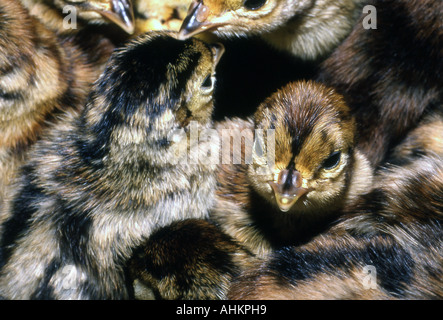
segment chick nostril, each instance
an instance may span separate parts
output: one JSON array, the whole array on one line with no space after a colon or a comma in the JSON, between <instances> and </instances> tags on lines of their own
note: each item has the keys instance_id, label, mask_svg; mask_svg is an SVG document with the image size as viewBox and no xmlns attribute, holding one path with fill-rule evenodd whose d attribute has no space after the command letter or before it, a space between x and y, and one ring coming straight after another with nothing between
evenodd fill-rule
<instances>
[{"instance_id":1,"label":"chick nostril","mask_svg":"<svg viewBox=\"0 0 443 320\"><path fill-rule=\"evenodd\" d=\"M296 188L300 188L302 185L302 178L301 174L298 171L294 171L292 174L292 186Z\"/></svg>"},{"instance_id":2,"label":"chick nostril","mask_svg":"<svg viewBox=\"0 0 443 320\"><path fill-rule=\"evenodd\" d=\"M280 171L280 172L278 176L277 184L283 186L286 182L288 177L289 171L287 169Z\"/></svg>"},{"instance_id":3,"label":"chick nostril","mask_svg":"<svg viewBox=\"0 0 443 320\"><path fill-rule=\"evenodd\" d=\"M286 169L281 171L280 171L276 182L272 181L268 182L274 192L276 202L281 211L285 212L289 211L294 204L298 201L298 199L311 190L302 187L302 175L297 171L293 169L290 170Z\"/></svg>"},{"instance_id":4,"label":"chick nostril","mask_svg":"<svg viewBox=\"0 0 443 320\"><path fill-rule=\"evenodd\" d=\"M281 186L282 190L282 191L286 191L288 193L292 193L296 189L301 187L302 185L302 177L300 173L298 171L285 169L280 172L278 178L277 184Z\"/></svg>"}]
</instances>

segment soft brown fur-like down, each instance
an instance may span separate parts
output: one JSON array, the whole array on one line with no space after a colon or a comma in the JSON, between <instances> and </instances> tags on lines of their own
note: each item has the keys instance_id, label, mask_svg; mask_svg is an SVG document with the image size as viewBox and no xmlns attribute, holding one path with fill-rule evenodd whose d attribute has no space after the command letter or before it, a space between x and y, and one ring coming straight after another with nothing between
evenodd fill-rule
<instances>
[{"instance_id":1,"label":"soft brown fur-like down","mask_svg":"<svg viewBox=\"0 0 443 320\"><path fill-rule=\"evenodd\" d=\"M43 130L57 122L60 113L79 110L84 103L93 81L98 77L99 71L91 63L93 59L84 53L74 39L60 37L52 31L49 30L34 17L16 0L0 0L0 71L0 201L3 200L5 189L14 175L16 168L24 161L28 149L40 136Z\"/></svg>"}]
</instances>

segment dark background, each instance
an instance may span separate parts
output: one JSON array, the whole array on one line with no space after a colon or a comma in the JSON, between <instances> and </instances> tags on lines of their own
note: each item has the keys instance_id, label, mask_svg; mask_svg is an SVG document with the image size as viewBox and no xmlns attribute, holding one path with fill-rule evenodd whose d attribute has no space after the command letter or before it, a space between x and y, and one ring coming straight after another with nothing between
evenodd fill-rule
<instances>
[{"instance_id":1,"label":"dark background","mask_svg":"<svg viewBox=\"0 0 443 320\"><path fill-rule=\"evenodd\" d=\"M226 50L216 70L216 81L214 120L218 121L228 117L238 116L243 118L252 115L262 101L290 81L313 78L317 70L318 62L309 62L303 61L283 52L278 51L258 39L236 39L222 42Z\"/></svg>"}]
</instances>

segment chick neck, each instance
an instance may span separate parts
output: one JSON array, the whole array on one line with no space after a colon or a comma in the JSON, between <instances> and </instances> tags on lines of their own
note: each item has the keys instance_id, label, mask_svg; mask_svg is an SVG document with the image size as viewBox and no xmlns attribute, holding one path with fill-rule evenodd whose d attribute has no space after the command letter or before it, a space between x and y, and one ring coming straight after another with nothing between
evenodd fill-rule
<instances>
[{"instance_id":1,"label":"chick neck","mask_svg":"<svg viewBox=\"0 0 443 320\"><path fill-rule=\"evenodd\" d=\"M338 211L332 212L320 219L307 214L294 214L281 212L278 207L265 199L253 189L251 195L251 210L252 214L251 218L254 222L255 227L259 229L263 233L265 238L273 248L277 248L289 245L301 245L308 242L317 235L327 230L336 219L338 215Z\"/></svg>"}]
</instances>

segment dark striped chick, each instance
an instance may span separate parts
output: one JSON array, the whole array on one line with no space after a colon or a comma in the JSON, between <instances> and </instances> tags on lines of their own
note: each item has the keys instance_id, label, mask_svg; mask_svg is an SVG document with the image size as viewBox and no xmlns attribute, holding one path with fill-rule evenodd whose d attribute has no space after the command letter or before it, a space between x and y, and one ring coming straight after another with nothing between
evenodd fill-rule
<instances>
[{"instance_id":1,"label":"dark striped chick","mask_svg":"<svg viewBox=\"0 0 443 320\"><path fill-rule=\"evenodd\" d=\"M303 243L326 228L337 218L337 214L343 206L348 205L360 194L368 189L372 182L372 170L367 160L355 146L356 141L354 120L342 97L333 90L315 82L297 82L289 84L264 101L254 115L254 123L240 120L229 121L219 126L219 131L232 135L237 142L242 136L246 138L242 158L247 161L247 148L251 154L249 164L235 164L234 160L228 164L221 165L218 175L217 204L211 216L223 230L252 252L261 256L284 245ZM255 129L255 140L252 144L253 135Z\"/></svg>"},{"instance_id":2,"label":"dark striped chick","mask_svg":"<svg viewBox=\"0 0 443 320\"><path fill-rule=\"evenodd\" d=\"M9 299L117 299L129 297L124 270L133 250L157 228L185 218L205 218L212 204L215 184L214 165L204 163L199 159L193 163L184 156L177 159L178 150L193 148L196 141L188 140L189 130L193 135L211 127L212 97L215 67L224 49L218 45L211 46L199 40L178 41L171 33L150 33L140 37L113 55L105 71L95 84L83 111L78 115L68 117L36 144L30 154L30 161L24 166L1 213L0 295ZM199 142L198 147L206 150L208 142Z\"/></svg>"}]
</instances>

